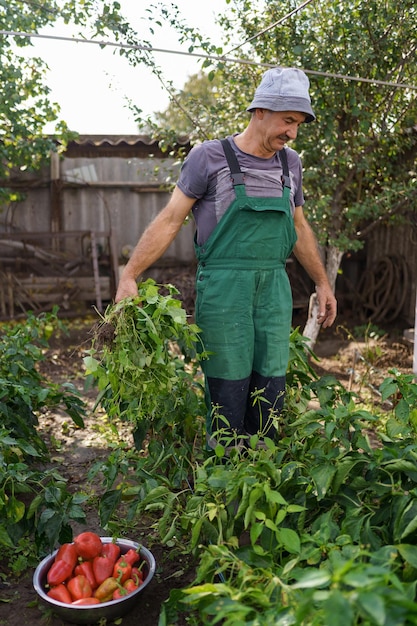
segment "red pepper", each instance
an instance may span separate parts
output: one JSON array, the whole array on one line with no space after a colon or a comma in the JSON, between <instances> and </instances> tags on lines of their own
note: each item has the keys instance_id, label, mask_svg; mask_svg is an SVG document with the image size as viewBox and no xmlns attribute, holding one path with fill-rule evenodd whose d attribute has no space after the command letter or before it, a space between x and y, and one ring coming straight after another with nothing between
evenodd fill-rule
<instances>
[{"instance_id":1,"label":"red pepper","mask_svg":"<svg viewBox=\"0 0 417 626\"><path fill-rule=\"evenodd\" d=\"M131 548L123 555L125 560L133 566L136 562L140 560L140 555L137 551L132 548Z\"/></svg>"},{"instance_id":2,"label":"red pepper","mask_svg":"<svg viewBox=\"0 0 417 626\"><path fill-rule=\"evenodd\" d=\"M67 584L67 588L70 594L73 601L80 600L78 599L91 597L93 593L91 586L86 577L82 575L77 575L70 579Z\"/></svg>"},{"instance_id":3,"label":"red pepper","mask_svg":"<svg viewBox=\"0 0 417 626\"><path fill-rule=\"evenodd\" d=\"M139 585L135 583L135 582L132 578L128 579L124 582L123 587L127 592L128 594L131 593L137 589L138 589Z\"/></svg>"},{"instance_id":4,"label":"red pepper","mask_svg":"<svg viewBox=\"0 0 417 626\"><path fill-rule=\"evenodd\" d=\"M49 570L47 574L47 582L49 586L54 587L62 583L70 577L72 573L73 569L70 564L63 560L59 560L54 562Z\"/></svg>"},{"instance_id":5,"label":"red pepper","mask_svg":"<svg viewBox=\"0 0 417 626\"><path fill-rule=\"evenodd\" d=\"M93 561L93 570L94 576L98 585L100 585L103 581L112 576L113 570L115 564L113 560L106 556L96 556Z\"/></svg>"},{"instance_id":6,"label":"red pepper","mask_svg":"<svg viewBox=\"0 0 417 626\"><path fill-rule=\"evenodd\" d=\"M119 587L113 592L112 599L115 600L121 599L126 597L128 594L127 590L123 587Z\"/></svg>"},{"instance_id":7,"label":"red pepper","mask_svg":"<svg viewBox=\"0 0 417 626\"><path fill-rule=\"evenodd\" d=\"M121 547L114 543L104 543L102 548L101 555L101 556L105 556L112 560L114 566L114 564L120 556L121 549L119 548Z\"/></svg>"},{"instance_id":8,"label":"red pepper","mask_svg":"<svg viewBox=\"0 0 417 626\"><path fill-rule=\"evenodd\" d=\"M136 567L132 567L131 576L131 577L139 586L139 582L142 583L144 579L144 575L142 570Z\"/></svg>"},{"instance_id":9,"label":"red pepper","mask_svg":"<svg viewBox=\"0 0 417 626\"><path fill-rule=\"evenodd\" d=\"M87 579L91 586L93 590L99 586L95 578L93 567L93 562L89 561L84 561L76 566L74 570L74 575L84 575Z\"/></svg>"},{"instance_id":10,"label":"red pepper","mask_svg":"<svg viewBox=\"0 0 417 626\"><path fill-rule=\"evenodd\" d=\"M48 596L60 602L71 604L72 602L72 598L65 585L61 583L61 584L51 588L47 593Z\"/></svg>"},{"instance_id":11,"label":"red pepper","mask_svg":"<svg viewBox=\"0 0 417 626\"><path fill-rule=\"evenodd\" d=\"M75 537L74 542L78 556L85 560L91 560L100 554L103 546L101 539L96 533L86 531L82 533Z\"/></svg>"},{"instance_id":12,"label":"red pepper","mask_svg":"<svg viewBox=\"0 0 417 626\"><path fill-rule=\"evenodd\" d=\"M130 578L132 568L131 564L124 560L124 555L115 563L113 571L113 577L117 579L121 584L129 578Z\"/></svg>"},{"instance_id":13,"label":"red pepper","mask_svg":"<svg viewBox=\"0 0 417 626\"><path fill-rule=\"evenodd\" d=\"M71 565L72 569L74 568L78 561L78 555L74 543L63 543L56 554L55 561L61 560L65 561Z\"/></svg>"},{"instance_id":14,"label":"red pepper","mask_svg":"<svg viewBox=\"0 0 417 626\"><path fill-rule=\"evenodd\" d=\"M93 597L89 597L87 598L80 598L80 599L73 602L71 603L74 605L87 605L100 604L100 602L97 598Z\"/></svg>"}]
</instances>

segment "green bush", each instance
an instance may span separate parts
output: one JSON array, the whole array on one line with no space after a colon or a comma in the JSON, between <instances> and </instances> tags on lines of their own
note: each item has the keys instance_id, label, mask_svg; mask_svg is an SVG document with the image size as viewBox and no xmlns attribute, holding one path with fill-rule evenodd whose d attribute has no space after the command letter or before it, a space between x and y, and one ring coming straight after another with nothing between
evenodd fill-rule
<instances>
[{"instance_id":1,"label":"green bush","mask_svg":"<svg viewBox=\"0 0 417 626\"><path fill-rule=\"evenodd\" d=\"M58 327L63 332L66 327L57 319L57 310L37 316L30 314L24 322L5 324L0 328L0 412L1 418L0 441L0 541L3 557L8 554L12 560L19 552L18 546L29 545L28 538L32 543L33 550L37 553L50 550L58 543L71 540L72 532L69 523L71 519L84 520L84 514L80 506L84 500L83 496L71 495L66 488L65 479L55 470L38 470L39 466L48 460L48 449L38 430L38 416L42 410L62 407L79 427L84 427L85 406L76 389L69 383L62 385L51 382L40 373L39 364L44 360L49 338ZM20 553L19 558L23 565L25 561ZM11 564L16 570L17 564Z\"/></svg>"}]
</instances>

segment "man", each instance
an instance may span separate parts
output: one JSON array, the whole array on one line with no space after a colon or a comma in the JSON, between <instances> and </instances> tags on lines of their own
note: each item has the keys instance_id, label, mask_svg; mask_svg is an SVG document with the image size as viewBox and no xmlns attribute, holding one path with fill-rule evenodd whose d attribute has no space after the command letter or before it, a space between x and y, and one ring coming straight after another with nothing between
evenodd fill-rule
<instances>
[{"instance_id":1,"label":"man","mask_svg":"<svg viewBox=\"0 0 417 626\"><path fill-rule=\"evenodd\" d=\"M283 404L292 314L292 294L284 264L292 251L315 283L319 307L318 321L325 329L335 321L336 302L319 254L315 237L303 213L302 168L298 154L286 146L287 142L296 138L299 126L315 119L310 100L308 77L296 68L274 68L266 71L249 107L250 121L243 132L223 140L211 140L192 148L183 165L178 182L168 203L143 234L122 274L115 301L137 294L137 278L164 253L177 234L191 210L196 224L195 246L198 265L196 280L196 322L201 329L204 347L211 355L201 363L205 376L207 408L207 442L212 449L220 439L228 447L244 447L249 435L275 436L278 416Z\"/></svg>"}]
</instances>

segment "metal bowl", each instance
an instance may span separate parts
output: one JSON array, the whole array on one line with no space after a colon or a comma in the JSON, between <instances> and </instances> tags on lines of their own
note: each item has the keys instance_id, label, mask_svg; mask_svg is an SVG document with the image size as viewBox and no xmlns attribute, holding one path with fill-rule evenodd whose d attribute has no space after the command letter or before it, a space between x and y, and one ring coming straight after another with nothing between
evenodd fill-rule
<instances>
[{"instance_id":1,"label":"metal bowl","mask_svg":"<svg viewBox=\"0 0 417 626\"><path fill-rule=\"evenodd\" d=\"M142 585L136 590L121 599L102 603L95 605L82 605L76 606L58 601L48 596L45 590L47 581L47 574L53 563L58 550L44 558L37 567L33 576L33 585L35 590L43 603L56 614L68 622L76 624L94 624L104 618L109 621L120 618L133 609L140 599L140 595L153 578L155 572L156 564L153 554L146 548L141 546L139 552L140 556L145 562L143 569L145 575ZM121 549L121 554L125 553L131 548L137 550L140 544L124 538L115 540ZM114 540L110 537L101 537L102 543L110 543Z\"/></svg>"}]
</instances>

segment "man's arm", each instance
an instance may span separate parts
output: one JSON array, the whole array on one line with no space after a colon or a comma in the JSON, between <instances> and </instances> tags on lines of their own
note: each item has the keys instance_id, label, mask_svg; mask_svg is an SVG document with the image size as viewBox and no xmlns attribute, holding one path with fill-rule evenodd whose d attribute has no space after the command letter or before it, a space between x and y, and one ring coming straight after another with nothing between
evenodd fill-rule
<instances>
[{"instance_id":1,"label":"man's arm","mask_svg":"<svg viewBox=\"0 0 417 626\"><path fill-rule=\"evenodd\" d=\"M319 314L317 320L324 328L331 326L336 318L337 310L337 302L328 280L327 274L319 253L316 238L304 215L302 207L298 206L295 210L294 219L294 223L298 238L294 250L294 254L316 285L316 290L319 306Z\"/></svg>"},{"instance_id":2,"label":"man's arm","mask_svg":"<svg viewBox=\"0 0 417 626\"><path fill-rule=\"evenodd\" d=\"M149 225L139 240L131 256L122 273L115 298L116 303L124 298L137 295L137 278L157 260L161 257L175 238L196 200L185 195L179 188L175 187L169 202Z\"/></svg>"}]
</instances>

